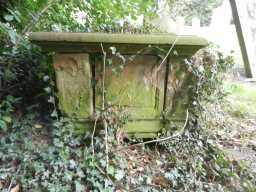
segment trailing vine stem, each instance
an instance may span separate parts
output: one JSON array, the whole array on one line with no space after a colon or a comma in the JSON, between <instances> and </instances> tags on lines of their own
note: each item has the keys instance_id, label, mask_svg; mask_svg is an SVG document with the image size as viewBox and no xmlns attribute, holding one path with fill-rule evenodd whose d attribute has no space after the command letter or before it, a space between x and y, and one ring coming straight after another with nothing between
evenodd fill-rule
<instances>
[{"instance_id":1,"label":"trailing vine stem","mask_svg":"<svg viewBox=\"0 0 256 192\"><path fill-rule=\"evenodd\" d=\"M103 45L101 42L101 47L103 55L103 67L102 82L102 110L106 109L105 108L105 79L106 63L106 52L104 50Z\"/></svg>"},{"instance_id":2,"label":"trailing vine stem","mask_svg":"<svg viewBox=\"0 0 256 192\"><path fill-rule=\"evenodd\" d=\"M105 80L106 64L106 51L105 53L103 45L101 42L101 47L103 55L103 66L102 83L102 111L106 110L105 109ZM106 161L106 170L108 170L109 159L108 154L109 149L108 148L108 126L105 118L103 118L103 124L105 131L105 145Z\"/></svg>"}]
</instances>

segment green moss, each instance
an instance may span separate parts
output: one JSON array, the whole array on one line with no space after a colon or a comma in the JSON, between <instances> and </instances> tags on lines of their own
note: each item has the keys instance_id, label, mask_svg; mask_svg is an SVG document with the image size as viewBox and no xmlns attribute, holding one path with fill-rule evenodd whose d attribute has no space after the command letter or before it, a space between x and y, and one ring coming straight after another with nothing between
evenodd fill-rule
<instances>
[{"instance_id":1,"label":"green moss","mask_svg":"<svg viewBox=\"0 0 256 192\"><path fill-rule=\"evenodd\" d=\"M128 133L129 137L140 138L154 138L158 137L158 134L156 133L129 133L129 135Z\"/></svg>"},{"instance_id":2,"label":"green moss","mask_svg":"<svg viewBox=\"0 0 256 192\"><path fill-rule=\"evenodd\" d=\"M134 62L127 63L124 68L119 74L115 75L112 70L112 68L107 68L106 75L105 83L106 93L106 101L114 105L121 106L125 106L132 119L157 119L160 117L163 104L163 92L164 84L162 83L159 85L163 88L157 90L155 86L150 82L151 74L152 73L151 69L155 67L158 63L157 57L149 56L151 57L143 57L139 56ZM96 98L96 102L97 106L101 106L102 92L101 88L102 82L98 82L97 87Z\"/></svg>"},{"instance_id":3,"label":"green moss","mask_svg":"<svg viewBox=\"0 0 256 192\"><path fill-rule=\"evenodd\" d=\"M54 63L56 69L57 67L56 73L56 77L60 107L63 113L64 113L70 117L84 118L88 118L92 113L92 97L91 80L90 67L89 62L88 55L84 54L77 55L73 54L59 54L55 56Z\"/></svg>"},{"instance_id":4,"label":"green moss","mask_svg":"<svg viewBox=\"0 0 256 192\"><path fill-rule=\"evenodd\" d=\"M163 124L159 121L161 120L134 120L129 122L124 126L124 130L129 133L156 133L160 131L163 127Z\"/></svg>"},{"instance_id":5,"label":"green moss","mask_svg":"<svg viewBox=\"0 0 256 192\"><path fill-rule=\"evenodd\" d=\"M75 127L74 132L75 135L86 135L84 134L88 131L91 131L92 129L92 122L88 121L81 122L81 121L74 120L73 122Z\"/></svg>"},{"instance_id":6,"label":"green moss","mask_svg":"<svg viewBox=\"0 0 256 192\"><path fill-rule=\"evenodd\" d=\"M173 44L176 39L179 35L169 33L149 34L128 34L94 33L80 33L60 32L32 32L29 37L32 41L37 42L43 41L46 42L62 42L95 43L112 43L135 44L143 44L164 45ZM179 45L197 45L206 46L208 43L206 39L195 36L187 35L180 35L176 44Z\"/></svg>"},{"instance_id":7,"label":"green moss","mask_svg":"<svg viewBox=\"0 0 256 192\"><path fill-rule=\"evenodd\" d=\"M29 38L47 48L52 47L55 51L66 52L72 52L75 54L58 54L61 56L55 62L61 65L56 67L57 86L59 93L59 102L62 112L71 117L82 118L89 118L92 114L92 101L91 72L88 54L76 54L76 52L98 53L102 51L99 43L104 43L104 50L110 51L109 46L115 46L117 50L135 54L142 48L147 48L150 43L162 49L169 50L171 44L177 39L177 35L173 34L130 35L124 34L106 34L84 33L33 33ZM152 52L152 50L146 54L153 54L157 56L137 55L136 59L123 64L119 61L113 60L112 66L107 66L105 77L105 103L109 102L114 105L125 107L130 115L131 120L144 120L142 121L131 121L123 128L130 134L143 137L147 134L153 136L157 134L164 126L160 121L163 109L165 73L165 64L160 70L156 70L159 66L158 53ZM176 43L175 50L179 53L176 56L172 55L170 62L171 67L169 75L166 112L168 119L185 119L186 113L186 106L188 102L188 91L187 86L192 82L186 82L181 85L175 85L177 81L182 82L186 78L186 74L182 60L187 57L191 56L197 50L207 44L207 40L193 36L180 36ZM102 61L95 60L96 72L96 107L101 108L102 104ZM114 64L122 69L120 73L116 75L113 70Z\"/></svg>"}]
</instances>

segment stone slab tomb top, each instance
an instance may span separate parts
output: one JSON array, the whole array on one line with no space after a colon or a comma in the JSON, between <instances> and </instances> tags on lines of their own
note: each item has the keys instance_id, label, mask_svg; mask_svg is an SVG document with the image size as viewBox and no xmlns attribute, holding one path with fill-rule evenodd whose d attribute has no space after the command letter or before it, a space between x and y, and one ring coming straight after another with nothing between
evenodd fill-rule
<instances>
[{"instance_id":1,"label":"stone slab tomb top","mask_svg":"<svg viewBox=\"0 0 256 192\"><path fill-rule=\"evenodd\" d=\"M145 49L141 54L154 54L155 50L148 45L150 45L153 47L160 47L167 50L169 49L171 45L175 43L175 48L183 55L191 55L197 50L207 45L208 43L206 39L200 37L187 35L165 34L125 34L103 33L82 33L60 32L34 32L29 35L29 39L33 42L39 45L45 51L50 51L72 53L78 52L83 53L102 53L100 43L103 43L106 48L111 46L115 46L119 52L123 53L132 54Z\"/></svg>"}]
</instances>

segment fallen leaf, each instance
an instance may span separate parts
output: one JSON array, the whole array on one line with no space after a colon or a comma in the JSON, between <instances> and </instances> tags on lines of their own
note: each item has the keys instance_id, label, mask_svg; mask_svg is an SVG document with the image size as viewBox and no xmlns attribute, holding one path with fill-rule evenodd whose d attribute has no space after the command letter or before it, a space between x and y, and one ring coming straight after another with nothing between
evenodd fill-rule
<instances>
[{"instance_id":1,"label":"fallen leaf","mask_svg":"<svg viewBox=\"0 0 256 192\"><path fill-rule=\"evenodd\" d=\"M153 181L155 184L163 187L166 188L169 186L168 182L166 178L160 175L156 177L155 177Z\"/></svg>"},{"instance_id":2,"label":"fallen leaf","mask_svg":"<svg viewBox=\"0 0 256 192\"><path fill-rule=\"evenodd\" d=\"M16 186L12 188L10 192L19 192L20 190L20 185L18 183Z\"/></svg>"},{"instance_id":3,"label":"fallen leaf","mask_svg":"<svg viewBox=\"0 0 256 192\"><path fill-rule=\"evenodd\" d=\"M40 124L36 124L33 126L37 129L41 129L43 126Z\"/></svg>"},{"instance_id":4,"label":"fallen leaf","mask_svg":"<svg viewBox=\"0 0 256 192\"><path fill-rule=\"evenodd\" d=\"M12 122L12 120L10 116L3 116L2 118L5 122L10 123Z\"/></svg>"},{"instance_id":5,"label":"fallen leaf","mask_svg":"<svg viewBox=\"0 0 256 192\"><path fill-rule=\"evenodd\" d=\"M0 190L4 188L4 185L2 181L0 181Z\"/></svg>"}]
</instances>

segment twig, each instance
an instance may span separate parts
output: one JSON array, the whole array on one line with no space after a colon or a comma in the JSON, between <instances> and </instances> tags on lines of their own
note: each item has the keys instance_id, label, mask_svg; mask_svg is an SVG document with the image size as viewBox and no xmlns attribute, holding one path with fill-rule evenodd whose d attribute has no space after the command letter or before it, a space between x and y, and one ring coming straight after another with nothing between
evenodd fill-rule
<instances>
[{"instance_id":1,"label":"twig","mask_svg":"<svg viewBox=\"0 0 256 192\"><path fill-rule=\"evenodd\" d=\"M105 131L105 135L106 149L106 169L108 170L109 159L108 154L109 149L108 148L108 127L105 119L103 120Z\"/></svg>"},{"instance_id":2,"label":"twig","mask_svg":"<svg viewBox=\"0 0 256 192\"><path fill-rule=\"evenodd\" d=\"M188 109L186 112L186 119L182 129L176 134L168 137L162 138L157 139L148 141L135 144L122 147L122 148L114 150L113 152L119 151L124 149L136 146L137 146L153 143L157 143L166 141L174 138L179 136L183 133L185 128L186 128L188 122L189 114Z\"/></svg>"},{"instance_id":3,"label":"twig","mask_svg":"<svg viewBox=\"0 0 256 192\"><path fill-rule=\"evenodd\" d=\"M0 92L3 93L7 93L11 90L17 88L19 86L26 84L26 82L22 82L18 83L3 89L0 87Z\"/></svg>"},{"instance_id":4,"label":"twig","mask_svg":"<svg viewBox=\"0 0 256 192\"><path fill-rule=\"evenodd\" d=\"M161 70L162 66L170 54L176 44L177 40L178 42L179 36L177 36L174 41L172 45L171 46L163 59L157 68L153 70L155 71L152 72L152 78L155 78L156 79L156 83L154 84L154 82L152 83L156 86L154 87L158 87L158 80L157 76L159 71Z\"/></svg>"},{"instance_id":5,"label":"twig","mask_svg":"<svg viewBox=\"0 0 256 192\"><path fill-rule=\"evenodd\" d=\"M105 74L106 68L105 70L106 62L106 52L104 50L103 45L101 42L101 47L104 58L103 59L103 68L102 83L102 93L103 91L102 96L102 110L106 109L105 108Z\"/></svg>"},{"instance_id":6,"label":"twig","mask_svg":"<svg viewBox=\"0 0 256 192\"><path fill-rule=\"evenodd\" d=\"M170 48L162 61L157 68L155 74L156 74L160 71L162 66L170 54L172 50L176 44L177 40L178 42L179 36L177 36Z\"/></svg>"},{"instance_id":7,"label":"twig","mask_svg":"<svg viewBox=\"0 0 256 192\"><path fill-rule=\"evenodd\" d=\"M103 171L103 169L96 164L95 163L95 167L99 170L98 171L105 176L114 184L113 180L111 179L107 173Z\"/></svg>"},{"instance_id":8,"label":"twig","mask_svg":"<svg viewBox=\"0 0 256 192\"><path fill-rule=\"evenodd\" d=\"M100 117L96 117L94 124L93 132L91 138L91 144L93 156L95 155L94 148L94 137L96 128L97 122L99 118Z\"/></svg>"},{"instance_id":9,"label":"twig","mask_svg":"<svg viewBox=\"0 0 256 192\"><path fill-rule=\"evenodd\" d=\"M175 45L179 38L179 36L177 36L172 45L168 51L166 55L160 64L158 68L159 69L160 69L162 64L163 64L170 54Z\"/></svg>"},{"instance_id":10,"label":"twig","mask_svg":"<svg viewBox=\"0 0 256 192\"><path fill-rule=\"evenodd\" d=\"M21 168L21 166L20 164L15 174L12 178L10 184L8 188L8 192L12 191L11 190L12 185L14 181L14 180L19 172Z\"/></svg>"},{"instance_id":11,"label":"twig","mask_svg":"<svg viewBox=\"0 0 256 192\"><path fill-rule=\"evenodd\" d=\"M107 123L105 119L103 119L103 123L105 130L105 146L106 160L106 169L108 170L109 159L108 154L109 149L108 148L108 128Z\"/></svg>"}]
</instances>

